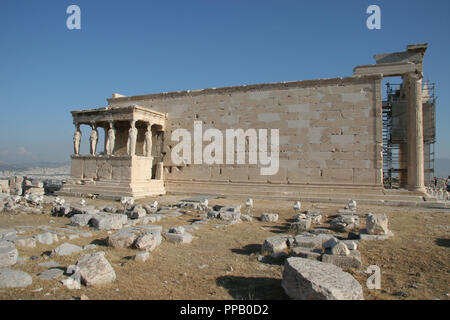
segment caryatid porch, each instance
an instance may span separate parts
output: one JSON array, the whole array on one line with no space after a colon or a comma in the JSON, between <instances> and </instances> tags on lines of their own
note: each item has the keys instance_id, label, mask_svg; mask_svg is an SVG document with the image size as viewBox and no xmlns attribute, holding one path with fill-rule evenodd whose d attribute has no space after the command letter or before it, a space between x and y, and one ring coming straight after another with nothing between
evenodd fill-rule
<instances>
[{"instance_id":1,"label":"caryatid porch","mask_svg":"<svg viewBox=\"0 0 450 320\"><path fill-rule=\"evenodd\" d=\"M104 197L119 198L123 196L143 197L152 195L165 194L163 175L162 148L165 128L166 114L133 105L127 107L94 109L78 111L72 111L73 121L76 129L74 135L74 153L71 157L71 177L61 190L61 194L83 195L92 194ZM80 155L81 132L80 125L87 125L91 127L89 142L89 155ZM104 152L98 153L98 128L103 128L105 135Z\"/></svg>"}]
</instances>

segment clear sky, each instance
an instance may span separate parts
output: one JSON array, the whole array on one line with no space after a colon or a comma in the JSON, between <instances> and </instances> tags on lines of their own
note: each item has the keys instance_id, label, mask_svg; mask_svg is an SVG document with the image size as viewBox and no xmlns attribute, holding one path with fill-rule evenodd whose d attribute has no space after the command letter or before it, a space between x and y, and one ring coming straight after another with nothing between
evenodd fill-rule
<instances>
[{"instance_id":1,"label":"clear sky","mask_svg":"<svg viewBox=\"0 0 450 320\"><path fill-rule=\"evenodd\" d=\"M450 0L421 1L409 0L382 1L370 0L295 1L195 0L170 1L40 0L0 0L0 161L21 163L33 160L60 162L68 160L73 150L72 141L74 129L70 111L105 106L107 97L115 92L131 95L247 84L351 76L355 65L374 63L373 55L377 53L404 51L407 44L429 42L424 64L425 78L437 83L437 137L436 152L438 158L450 158ZM366 8L374 3L381 7L381 30L368 30L366 26ZM67 30L67 6L75 4L81 8L81 30Z\"/></svg>"}]
</instances>

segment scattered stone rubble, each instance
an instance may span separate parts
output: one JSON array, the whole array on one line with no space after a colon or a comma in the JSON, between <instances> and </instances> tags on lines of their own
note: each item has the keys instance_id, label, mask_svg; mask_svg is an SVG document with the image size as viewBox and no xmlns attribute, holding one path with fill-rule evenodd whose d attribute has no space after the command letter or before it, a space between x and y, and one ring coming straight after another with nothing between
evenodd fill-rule
<instances>
[{"instance_id":1,"label":"scattered stone rubble","mask_svg":"<svg viewBox=\"0 0 450 320\"><path fill-rule=\"evenodd\" d=\"M288 295L294 299L363 299L361 287L351 275L342 271L342 269L358 269L362 268L361 254L358 250L358 241L369 240L382 240L394 236L388 228L388 220L386 215L369 213L366 216L366 229L360 230L359 239L347 238L335 233L349 232L350 238L355 236L354 231L358 229L360 216L356 211L356 201L350 201L346 209L340 210L338 216L331 220L329 229L313 226L320 224L322 217L319 210L299 212L300 205L296 204L294 220L289 229L290 233L273 236L266 239L262 245L260 253L266 256L259 256L258 260L262 262L267 258L276 259L291 257L286 260L285 269L283 276L283 287Z\"/></svg>"},{"instance_id":2,"label":"scattered stone rubble","mask_svg":"<svg viewBox=\"0 0 450 320\"><path fill-rule=\"evenodd\" d=\"M52 204L51 215L70 218L70 226L66 228L36 227L24 227L13 229L0 229L0 268L4 268L17 265L19 258L17 248L32 248L38 245L52 245L62 239L75 239L81 236L93 236L92 232L81 231L75 228L90 227L94 230L110 231L105 243L112 248L130 248L138 250L134 257L134 261L145 262L150 258L150 252L156 249L161 243L163 237L167 242L178 243L190 243L194 237L190 234L213 219L220 220L224 226L252 220L250 210L253 206L253 200L246 203L248 214L241 214L241 206L224 206L218 205L209 207L207 199L195 201L182 201L176 205L158 208L158 202L143 205L135 204L133 198L122 198L122 207L108 206L97 208L87 205L85 201L72 205L59 198L31 195L26 197L14 196L3 196L0 200L4 210L21 208L31 204L43 213L42 204ZM338 211L338 215L330 221L330 228L321 228L322 216L320 209L301 211L301 202L294 203L294 221L289 227L290 234L282 234L267 238L262 245L261 253L275 259L291 257L287 259L283 276L283 288L290 297L296 299L363 299L361 288L351 275L341 270L350 268L357 269L362 268L361 255L357 248L359 240L387 239L392 233L388 228L388 220L386 215L367 213L366 218L366 229L360 230L360 239L348 239L333 233L352 232L358 229L360 216L356 211L356 201L350 201L347 207ZM68 267L66 273L73 275L61 281L68 289L80 289L80 283L87 285L99 285L115 281L116 277L114 269L105 257L104 252L93 252L82 256L75 265ZM161 226L153 224L168 216L181 216L191 209L198 210L202 219L187 225L170 228L163 232ZM0 287L27 286L32 283L31 276L18 270L0 269L0 275ZM87 250L95 250L96 246L92 244L82 247L65 242L51 250L51 254L57 256L67 256ZM40 280L57 280L64 274L63 269L56 263L41 266L51 268L36 275ZM260 220L264 222L276 223L279 218L278 213L262 213ZM35 231L33 236L18 236L25 231ZM5 275L10 275L14 281L7 281Z\"/></svg>"}]
</instances>

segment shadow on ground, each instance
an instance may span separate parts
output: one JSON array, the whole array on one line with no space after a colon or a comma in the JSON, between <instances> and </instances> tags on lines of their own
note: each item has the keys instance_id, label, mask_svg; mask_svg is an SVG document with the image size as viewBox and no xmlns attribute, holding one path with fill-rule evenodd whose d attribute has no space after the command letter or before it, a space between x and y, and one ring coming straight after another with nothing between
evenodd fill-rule
<instances>
[{"instance_id":1,"label":"shadow on ground","mask_svg":"<svg viewBox=\"0 0 450 320\"><path fill-rule=\"evenodd\" d=\"M223 276L216 279L216 284L226 289L233 298L237 300L284 300L289 299L281 286L281 279L270 278L254 277L224 276Z\"/></svg>"},{"instance_id":2,"label":"shadow on ground","mask_svg":"<svg viewBox=\"0 0 450 320\"><path fill-rule=\"evenodd\" d=\"M435 241L435 242L438 246L447 247L447 248L450 247L450 239L442 238L437 238Z\"/></svg>"},{"instance_id":3,"label":"shadow on ground","mask_svg":"<svg viewBox=\"0 0 450 320\"><path fill-rule=\"evenodd\" d=\"M270 232L272 233L281 234L285 234L289 232L290 223L283 223L283 225L273 226L271 226L271 228Z\"/></svg>"},{"instance_id":4,"label":"shadow on ground","mask_svg":"<svg viewBox=\"0 0 450 320\"><path fill-rule=\"evenodd\" d=\"M261 252L261 249L262 245L260 244L249 244L247 245L246 245L242 248L236 249L232 249L230 250L234 253L245 255L251 255L252 253L257 254Z\"/></svg>"}]
</instances>

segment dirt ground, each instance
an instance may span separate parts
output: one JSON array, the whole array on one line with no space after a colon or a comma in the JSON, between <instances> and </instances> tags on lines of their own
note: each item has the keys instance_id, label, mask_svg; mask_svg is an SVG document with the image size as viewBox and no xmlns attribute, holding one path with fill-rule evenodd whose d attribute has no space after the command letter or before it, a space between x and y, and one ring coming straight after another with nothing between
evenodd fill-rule
<instances>
[{"instance_id":1,"label":"dirt ground","mask_svg":"<svg viewBox=\"0 0 450 320\"><path fill-rule=\"evenodd\" d=\"M0 299L72 299L85 295L90 299L200 299L235 299L239 300L268 299L288 299L281 286L283 262L263 263L257 260L264 239L277 234L285 233L294 215L292 202L282 201L254 200L255 207L252 213L256 217L265 212L275 212L281 215L277 223L262 222L258 220L222 227L220 221L214 220L193 233L195 239L189 244L173 244L165 241L151 253L151 258L146 262L137 262L131 259L138 251L131 249L115 249L104 246L108 231L97 233L92 237L60 241L50 246L39 244L33 249L19 249L19 257L27 257L22 264L13 267L33 275L33 284L24 289L0 289ZM366 299L449 299L450 293L449 284L450 210L370 206L360 205L357 211L361 213L386 213L389 219L389 226L395 236L390 240L360 242L359 250L362 256L363 266L361 270L349 270L362 285ZM98 287L87 287L83 285L80 290L68 290L57 280L40 280L35 276L46 269L37 265L48 260L56 261L63 267L73 264L86 252L74 254L68 257L48 257L47 253L65 241L78 245L94 243L98 245L96 250L105 252L117 275L117 280L111 284ZM28 225L46 225L62 227L69 225L69 218L53 217L49 214L34 215L0 213L0 229ZM166 228L187 224L200 219L198 211L191 211L180 217L168 217L157 223ZM378 265L381 270L381 290L370 290L365 286L368 275L363 272L370 265ZM162 205L174 204L179 200L189 197L185 195L156 197L138 201L138 203L148 203L156 199ZM220 198L209 201L210 205L219 204L244 205L245 199ZM322 214L332 218L343 205L320 204ZM119 202L95 199L86 202L93 205L113 204L119 207ZM315 208L312 203L302 203L302 210ZM67 202L74 203L79 200L66 198ZM323 227L327 225L325 216ZM32 261L31 256L38 256ZM361 224L366 225L363 218Z\"/></svg>"}]
</instances>

